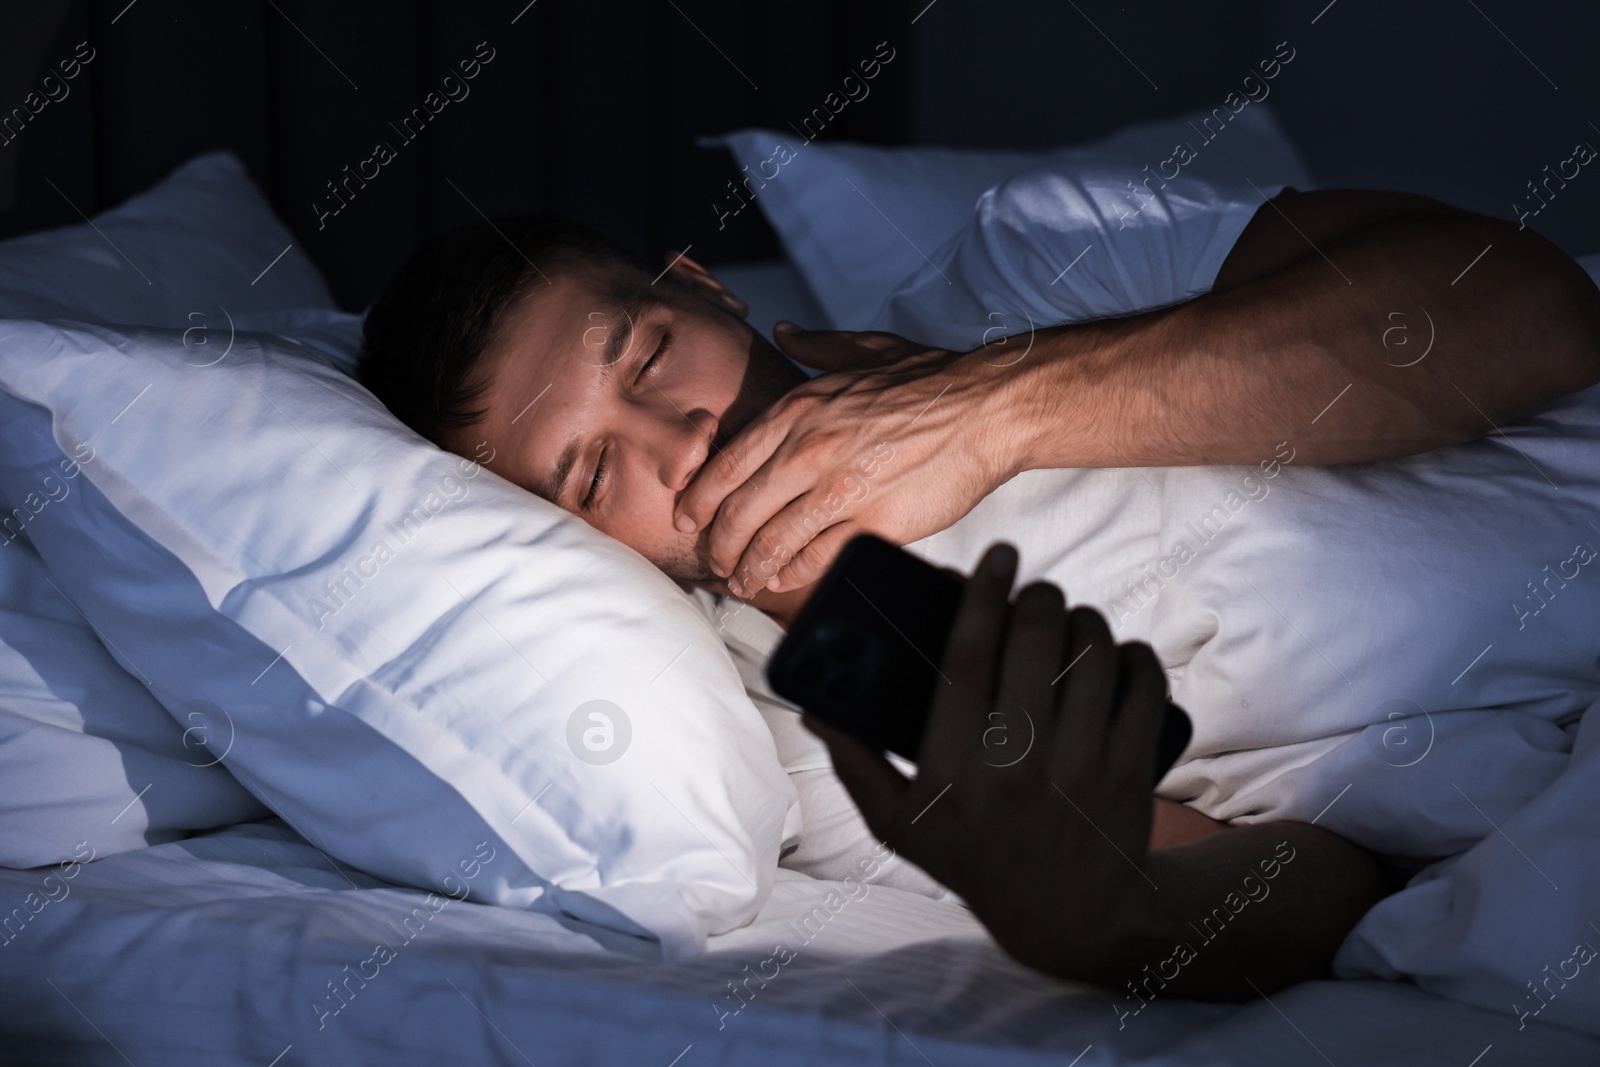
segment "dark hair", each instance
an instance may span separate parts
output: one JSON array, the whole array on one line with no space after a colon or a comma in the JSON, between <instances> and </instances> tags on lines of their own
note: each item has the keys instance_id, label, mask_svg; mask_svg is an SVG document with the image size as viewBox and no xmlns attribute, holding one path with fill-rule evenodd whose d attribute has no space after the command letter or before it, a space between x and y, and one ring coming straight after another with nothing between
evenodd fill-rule
<instances>
[{"instance_id":1,"label":"dark hair","mask_svg":"<svg viewBox=\"0 0 1600 1067\"><path fill-rule=\"evenodd\" d=\"M520 296L574 266L625 268L648 277L648 266L638 257L590 228L543 213L480 220L448 232L424 244L394 275L367 314L357 376L404 424L436 444L445 430L473 425L485 412L480 403L488 383L474 374L503 312Z\"/></svg>"}]
</instances>

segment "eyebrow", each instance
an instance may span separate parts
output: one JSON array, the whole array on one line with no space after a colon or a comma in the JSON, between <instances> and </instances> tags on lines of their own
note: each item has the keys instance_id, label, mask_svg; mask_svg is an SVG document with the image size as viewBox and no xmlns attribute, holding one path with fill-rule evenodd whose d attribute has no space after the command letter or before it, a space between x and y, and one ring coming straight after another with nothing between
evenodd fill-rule
<instances>
[{"instance_id":1,"label":"eyebrow","mask_svg":"<svg viewBox=\"0 0 1600 1067\"><path fill-rule=\"evenodd\" d=\"M603 351L603 362L601 368L603 375L608 376L613 368L625 353L635 331L635 321L642 312L648 298L639 297L622 306L612 318L608 338Z\"/></svg>"},{"instance_id":2,"label":"eyebrow","mask_svg":"<svg viewBox=\"0 0 1600 1067\"><path fill-rule=\"evenodd\" d=\"M599 368L603 380L608 381L631 341L635 328L635 322L646 309L665 303L651 295L639 295L622 305L612 318L608 338L603 351L603 361ZM557 502L575 465L582 446L582 432L577 430L566 439L549 478L535 480L530 487L535 494L550 502Z\"/></svg>"},{"instance_id":3,"label":"eyebrow","mask_svg":"<svg viewBox=\"0 0 1600 1067\"><path fill-rule=\"evenodd\" d=\"M567 439L557 460L552 473L547 479L536 479L529 487L538 496L553 503L557 502L574 465L581 447L581 435L575 432Z\"/></svg>"}]
</instances>

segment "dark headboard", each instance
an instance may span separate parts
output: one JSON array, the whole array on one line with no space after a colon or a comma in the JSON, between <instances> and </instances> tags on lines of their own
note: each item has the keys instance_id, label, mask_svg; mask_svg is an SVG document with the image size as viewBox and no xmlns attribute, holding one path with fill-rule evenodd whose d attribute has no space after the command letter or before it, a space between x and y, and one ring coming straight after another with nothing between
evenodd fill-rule
<instances>
[{"instance_id":1,"label":"dark headboard","mask_svg":"<svg viewBox=\"0 0 1600 1067\"><path fill-rule=\"evenodd\" d=\"M348 309L363 307L418 240L483 213L547 209L586 223L650 256L692 242L696 259L722 262L778 255L776 241L756 212L743 212L719 230L714 205L737 172L726 151L696 147L696 138L755 124L779 128L812 111L881 40L904 51L912 12L900 2L861 3L842 0L496 0L482 3L295 0L46 0L10 14L0 49L0 118L29 98L37 110L0 131L0 237L75 221L139 192L200 151L226 147L238 154ZM907 125L906 78L882 77L869 98L838 113L827 136L879 143L903 142ZM336 213L328 182L337 185L347 205ZM373 156L380 141L394 152L386 163Z\"/></svg>"},{"instance_id":2,"label":"dark headboard","mask_svg":"<svg viewBox=\"0 0 1600 1067\"><path fill-rule=\"evenodd\" d=\"M1216 106L1278 41L1290 41L1300 57L1273 90L1272 104L1322 184L1409 189L1508 219L1545 168L1570 156L1575 141L1600 143L1600 67L1589 54L1600 30L1600 8L1591 1L1411 0L1404 4L1279 0L784 0L32 0L12 5L0 30L0 236L71 222L147 187L189 157L220 146L237 152L349 308L363 307L419 239L477 215L544 208L587 222L648 256L688 244L709 265L779 254L759 211L742 211L719 230L715 206L737 173L726 152L696 147L698 137L756 124L787 131L838 92L845 75L886 41L897 53L863 100L842 107L826 126L825 139L999 147L1058 145L1100 135L1126 122ZM1575 255L1600 249L1600 178L1579 179L1531 223ZM481 43L495 56L413 141L395 130ZM314 204L371 158L379 140L396 152L338 214L319 221ZM95 54L35 115L12 118L48 73L73 60L80 41Z\"/></svg>"}]
</instances>

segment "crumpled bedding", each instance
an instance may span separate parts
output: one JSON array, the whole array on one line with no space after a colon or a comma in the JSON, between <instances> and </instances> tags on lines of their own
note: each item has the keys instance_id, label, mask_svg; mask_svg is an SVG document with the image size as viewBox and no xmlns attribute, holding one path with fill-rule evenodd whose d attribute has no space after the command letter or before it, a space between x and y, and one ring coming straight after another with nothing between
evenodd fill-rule
<instances>
[{"instance_id":1,"label":"crumpled bedding","mask_svg":"<svg viewBox=\"0 0 1600 1067\"><path fill-rule=\"evenodd\" d=\"M1536 1023L1554 1023L1600 1035L1600 881L1600 820L1595 817L1600 794L1600 710L1599 702L1585 714L1568 766L1542 793L1496 826L1474 848L1425 869L1405 890L1382 901L1356 926L1334 963L1342 977L1408 978L1427 991L1516 1017L1520 1034Z\"/></svg>"},{"instance_id":2,"label":"crumpled bedding","mask_svg":"<svg viewBox=\"0 0 1600 1067\"><path fill-rule=\"evenodd\" d=\"M1585 996L1588 943L1600 939L1582 905L1600 899L1593 813L1600 793L1593 755L1573 755L1579 720L1600 697L1600 385L1553 400L1467 443L1387 463L1312 469L1300 460L1293 433L1252 466L1027 471L1002 487L951 528L907 547L939 565L969 571L992 540L1009 540L1021 550L1019 583L1046 578L1107 615L1117 639L1150 641L1169 671L1173 697L1194 719L1194 742L1157 791L1218 819L1241 823L1288 818L1318 823L1385 856L1401 870L1425 870L1413 887L1379 907L1351 939L1341 963L1347 972L1412 976L1430 988L1498 1009L1542 1004L1543 1017L1600 1019ZM1030 326L1126 312L1206 290L1216 272L1216 219L1244 226L1243 193L1188 179L1154 193L1137 226L1119 227L1100 209L1110 192L1041 171L985 193L969 230L955 237L889 302L877 323L918 339L953 337L984 323L979 307L1025 307ZM1362 402L1362 385L1326 399L1320 419ZM1532 874L1527 847L1537 848L1551 880ZM1584 264L1600 278L1600 256Z\"/></svg>"},{"instance_id":3,"label":"crumpled bedding","mask_svg":"<svg viewBox=\"0 0 1600 1067\"><path fill-rule=\"evenodd\" d=\"M472 901L443 901L337 866L275 819L106 858L71 870L0 871L0 899L14 918L0 940L0 982L8 1003L0 1018L0 1047L6 1064L200 1067L328 1064L659 1065L938 1065L942 1067L1201 1067L1333 1062L1463 1067L1492 1046L1482 1066L1519 1060L1554 1067L1594 1063L1600 1040L1536 1019L1520 1032L1513 1017L1444 1000L1406 984L1377 981L1312 982L1242 1007L1157 998L1133 1017L1120 1019L1114 992L1038 977L1004 955L961 907L889 888L781 872L755 923L712 939L706 954L662 965L647 958L649 946L582 922Z\"/></svg>"},{"instance_id":4,"label":"crumpled bedding","mask_svg":"<svg viewBox=\"0 0 1600 1067\"><path fill-rule=\"evenodd\" d=\"M1118 640L1148 640L1169 670L1173 696L1194 718L1194 742L1159 791L1223 821L1303 818L1417 866L1466 849L1537 795L1565 769L1577 719L1600 692L1600 386L1555 399L1465 444L1391 462L1316 469L1304 464L1293 431L1252 465L1027 471L1001 487L950 528L908 547L939 564L969 571L992 540L1009 539L1021 549L1021 582L1044 577L1107 614ZM1271 191L1186 175L1152 190L1135 219L1119 218L1124 189L1095 173L1056 173L1047 168L1013 178L980 197L972 220L887 302L878 322L918 339L952 337L975 324L1069 322L1160 305L1208 289L1230 245ZM1374 387L1364 382L1306 405L1326 429ZM1003 343L983 334L996 360L1027 359L1022 336ZM1402 315L1422 345L1423 316L1409 308ZM1003 306L1027 313L984 317L981 308ZM1483 408L1483 398L1441 399ZM1399 360L1375 344L1374 360Z\"/></svg>"},{"instance_id":5,"label":"crumpled bedding","mask_svg":"<svg viewBox=\"0 0 1600 1067\"><path fill-rule=\"evenodd\" d=\"M1221 820L1244 822L1286 817L1315 822L1386 855L1429 860L1463 851L1529 802L1566 769L1578 718L1600 695L1600 528L1600 391L1598 387L1555 400L1480 440L1387 464L1315 469L1294 464L1292 442L1268 466L1029 472L1003 487L954 527L912 547L942 565L970 569L985 544L1002 537L1020 545L1024 582L1044 577L1107 614L1118 640L1149 640L1170 672L1173 696L1195 722L1194 742L1158 791Z\"/></svg>"}]
</instances>

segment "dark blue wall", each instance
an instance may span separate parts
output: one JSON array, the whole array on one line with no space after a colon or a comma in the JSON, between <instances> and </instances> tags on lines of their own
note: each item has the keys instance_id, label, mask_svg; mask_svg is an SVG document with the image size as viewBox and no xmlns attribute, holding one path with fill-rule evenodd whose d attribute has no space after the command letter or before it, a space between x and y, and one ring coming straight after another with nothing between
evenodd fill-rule
<instances>
[{"instance_id":1,"label":"dark blue wall","mask_svg":"<svg viewBox=\"0 0 1600 1067\"><path fill-rule=\"evenodd\" d=\"M1407 188L1509 218L1527 183L1567 158L1580 138L1599 144L1600 2L1581 0L1536 4L1499 0L1235 0L621 0L273 0L33 0L0 32L0 116L84 39L98 52L71 92L0 149L0 236L73 221L140 191L201 150L235 149L349 308L364 306L418 240L484 212L548 209L577 218L652 256L689 243L706 263L776 256L779 247L755 211L718 230L714 208L737 173L726 153L696 147L696 137L756 123L782 129L804 118L883 39L898 52L864 99L827 126L826 139L1029 147L1072 143L1132 121L1216 106L1282 40L1296 50L1270 97L1323 185ZM320 228L312 205L329 181L367 157L376 141L484 39L498 54L461 104L451 106L339 216ZM1600 250L1600 173L1582 172L1532 223L1574 253Z\"/></svg>"},{"instance_id":2,"label":"dark blue wall","mask_svg":"<svg viewBox=\"0 0 1600 1067\"><path fill-rule=\"evenodd\" d=\"M919 17L912 42L917 82L912 97L911 132L916 140L972 145L1041 145L1065 143L1108 131L1123 122L1218 104L1279 41L1289 41L1297 56L1275 81L1271 101L1322 185L1395 188L1425 193L1468 208L1511 218L1514 201L1536 206L1524 186L1569 157L1579 140L1600 147L1600 3L1584 0L1532 3L1513 0L1335 0L1242 0L1229 4L1149 0L939 0ZM1530 224L1574 254L1600 251L1600 164L1584 168Z\"/></svg>"}]
</instances>

